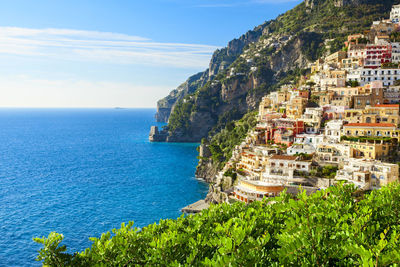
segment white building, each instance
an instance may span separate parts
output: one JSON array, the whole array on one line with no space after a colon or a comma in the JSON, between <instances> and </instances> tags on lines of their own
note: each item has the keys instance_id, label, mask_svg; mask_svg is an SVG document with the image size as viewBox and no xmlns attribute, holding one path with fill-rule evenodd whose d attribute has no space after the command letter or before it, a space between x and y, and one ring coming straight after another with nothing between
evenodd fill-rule
<instances>
[{"instance_id":1,"label":"white building","mask_svg":"<svg viewBox=\"0 0 400 267\"><path fill-rule=\"evenodd\" d=\"M306 144L311 145L315 148L320 144L324 142L324 138L325 138L323 134L297 134L295 138L295 142L293 143L300 144Z\"/></svg>"},{"instance_id":2,"label":"white building","mask_svg":"<svg viewBox=\"0 0 400 267\"><path fill-rule=\"evenodd\" d=\"M361 159L349 158L344 164L342 169L338 170L337 174L335 179L339 181L345 181L353 183L357 186L361 188L368 189L376 189L395 181L399 181L399 167L397 164L385 163L380 161L374 160Z\"/></svg>"},{"instance_id":3,"label":"white building","mask_svg":"<svg viewBox=\"0 0 400 267\"><path fill-rule=\"evenodd\" d=\"M392 9L390 13L390 20L394 23L399 23L400 21L400 5L393 5Z\"/></svg>"},{"instance_id":4,"label":"white building","mask_svg":"<svg viewBox=\"0 0 400 267\"><path fill-rule=\"evenodd\" d=\"M392 47L392 62L395 63L399 63L400 61L400 43L394 42L391 43Z\"/></svg>"},{"instance_id":5,"label":"white building","mask_svg":"<svg viewBox=\"0 0 400 267\"><path fill-rule=\"evenodd\" d=\"M348 73L346 77L346 81L348 82L353 81L358 81L356 82L361 83L361 75L363 68L355 68L357 69L352 69L348 70Z\"/></svg>"},{"instance_id":6,"label":"white building","mask_svg":"<svg viewBox=\"0 0 400 267\"><path fill-rule=\"evenodd\" d=\"M343 126L343 121L341 120L332 120L327 123L325 127L325 136L328 142L333 143L338 143L340 142L341 134Z\"/></svg>"},{"instance_id":7,"label":"white building","mask_svg":"<svg viewBox=\"0 0 400 267\"><path fill-rule=\"evenodd\" d=\"M287 154L290 155L303 154L313 154L316 150L317 149L313 146L309 144L296 144L296 143L291 146L292 147L287 148Z\"/></svg>"},{"instance_id":8,"label":"white building","mask_svg":"<svg viewBox=\"0 0 400 267\"><path fill-rule=\"evenodd\" d=\"M321 108L306 108L305 111L302 116L301 119L305 124L305 132L307 133L314 134L319 133L321 121L323 113L323 109Z\"/></svg>"},{"instance_id":9,"label":"white building","mask_svg":"<svg viewBox=\"0 0 400 267\"><path fill-rule=\"evenodd\" d=\"M360 82L361 86L362 86L369 83L373 81L382 81L383 85L385 86L389 86L393 85L395 81L400 79L400 69L365 69L365 68L360 70L361 81Z\"/></svg>"},{"instance_id":10,"label":"white building","mask_svg":"<svg viewBox=\"0 0 400 267\"><path fill-rule=\"evenodd\" d=\"M265 171L262 174L262 180L265 182L273 183L288 184L294 177L294 171L305 172L309 172L312 167L312 161L299 161L296 156L282 155L275 155L268 159L268 163L265 167Z\"/></svg>"}]
</instances>

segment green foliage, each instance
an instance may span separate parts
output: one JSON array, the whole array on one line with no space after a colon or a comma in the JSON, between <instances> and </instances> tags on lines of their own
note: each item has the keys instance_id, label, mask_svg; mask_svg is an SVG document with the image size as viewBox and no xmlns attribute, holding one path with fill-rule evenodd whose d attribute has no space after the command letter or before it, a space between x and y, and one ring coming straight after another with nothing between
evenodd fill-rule
<instances>
[{"instance_id":1,"label":"green foliage","mask_svg":"<svg viewBox=\"0 0 400 267\"><path fill-rule=\"evenodd\" d=\"M232 179L233 184L235 182L237 178L237 174L235 169L233 168L231 168L227 170L224 174L224 176L231 177Z\"/></svg>"},{"instance_id":2,"label":"green foliage","mask_svg":"<svg viewBox=\"0 0 400 267\"><path fill-rule=\"evenodd\" d=\"M317 192L309 196L304 192L297 195L296 200L284 193L274 199L266 199L246 205L242 203L214 205L200 214L179 218L175 220L162 220L157 224L153 224L141 229L134 228L132 223L113 230L113 234L107 233L98 238L91 238L93 245L81 253L72 254L67 258L58 253L59 239L48 238L52 241L39 251L43 263L54 266L216 266L387 266L400 264L400 186L395 184L361 196L354 187L341 185ZM50 261L50 255L56 255Z\"/></svg>"},{"instance_id":3,"label":"green foliage","mask_svg":"<svg viewBox=\"0 0 400 267\"><path fill-rule=\"evenodd\" d=\"M43 265L54 266L65 266L70 265L73 256L69 254L65 253L67 249L65 245L60 245L64 238L64 236L55 232L51 232L48 237L37 238L33 238L33 241L37 243L42 245L43 247L39 252L39 254L36 259L38 261L42 261Z\"/></svg>"},{"instance_id":4,"label":"green foliage","mask_svg":"<svg viewBox=\"0 0 400 267\"><path fill-rule=\"evenodd\" d=\"M323 39L321 34L314 32L301 32L299 35L300 40L302 41L301 50L308 60L313 61L314 61L319 58L322 54L323 43Z\"/></svg>"},{"instance_id":5,"label":"green foliage","mask_svg":"<svg viewBox=\"0 0 400 267\"><path fill-rule=\"evenodd\" d=\"M318 171L317 176L320 177L328 178L332 179L335 178L336 174L338 170L338 167L336 166L330 165L326 165L321 168L319 168Z\"/></svg>"},{"instance_id":6,"label":"green foliage","mask_svg":"<svg viewBox=\"0 0 400 267\"><path fill-rule=\"evenodd\" d=\"M356 87L360 86L359 82L357 81L350 81L346 82L346 84L347 86Z\"/></svg>"},{"instance_id":7,"label":"green foliage","mask_svg":"<svg viewBox=\"0 0 400 267\"><path fill-rule=\"evenodd\" d=\"M314 177L323 178L334 179L338 170L338 167L336 166L330 165L326 165L324 166L319 166L318 168L312 169L309 173L295 170L294 173L302 177Z\"/></svg>"},{"instance_id":8,"label":"green foliage","mask_svg":"<svg viewBox=\"0 0 400 267\"><path fill-rule=\"evenodd\" d=\"M390 41L393 42L399 42L400 40L400 32L394 31L396 32L392 32L390 35Z\"/></svg>"},{"instance_id":9,"label":"green foliage","mask_svg":"<svg viewBox=\"0 0 400 267\"><path fill-rule=\"evenodd\" d=\"M209 147L212 155L211 157L214 163L217 163L221 168L225 163L225 162L231 158L234 146L238 145L242 142L249 130L255 127L256 123L256 116L257 112L252 112L247 114L241 119L239 121L233 122L228 123L225 128L220 132L212 137L210 143Z\"/></svg>"},{"instance_id":10,"label":"green foliage","mask_svg":"<svg viewBox=\"0 0 400 267\"><path fill-rule=\"evenodd\" d=\"M397 63L388 62L386 63L382 63L381 66L383 68L398 68L399 66L399 64Z\"/></svg>"},{"instance_id":11,"label":"green foliage","mask_svg":"<svg viewBox=\"0 0 400 267\"><path fill-rule=\"evenodd\" d=\"M187 132L189 129L190 125L190 121L189 119L194 106L189 96L182 100L175 106L174 111L171 115L169 119L168 129L173 132L177 130L184 131L182 132Z\"/></svg>"}]
</instances>

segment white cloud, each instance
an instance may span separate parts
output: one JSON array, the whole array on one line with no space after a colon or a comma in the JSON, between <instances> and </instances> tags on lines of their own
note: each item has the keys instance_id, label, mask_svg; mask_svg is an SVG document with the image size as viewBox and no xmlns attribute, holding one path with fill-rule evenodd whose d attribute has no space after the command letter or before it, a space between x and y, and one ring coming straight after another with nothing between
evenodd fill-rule
<instances>
[{"instance_id":1,"label":"white cloud","mask_svg":"<svg viewBox=\"0 0 400 267\"><path fill-rule=\"evenodd\" d=\"M84 61L117 64L126 64L157 65L188 68L199 68L207 66L212 52L219 47L209 45L177 43L166 43L154 42L146 38L117 33L63 29L33 29L13 27L0 27L0 54L47 57L58 60Z\"/></svg>"},{"instance_id":2,"label":"white cloud","mask_svg":"<svg viewBox=\"0 0 400 267\"><path fill-rule=\"evenodd\" d=\"M170 89L162 86L143 86L130 83L80 80L48 80L38 79L24 75L9 77L0 77L0 107L93 107L154 107L158 98Z\"/></svg>"}]
</instances>

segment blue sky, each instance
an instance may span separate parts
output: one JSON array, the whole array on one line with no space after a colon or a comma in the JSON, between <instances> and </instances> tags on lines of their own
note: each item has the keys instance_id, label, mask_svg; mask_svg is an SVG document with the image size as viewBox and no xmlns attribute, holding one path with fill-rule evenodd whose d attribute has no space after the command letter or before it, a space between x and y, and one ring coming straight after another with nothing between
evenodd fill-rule
<instances>
[{"instance_id":1,"label":"blue sky","mask_svg":"<svg viewBox=\"0 0 400 267\"><path fill-rule=\"evenodd\" d=\"M230 0L150 0L142 1L115 0L111 1L95 0L0 0L0 107L155 107L157 100L163 97L185 80L190 75L206 69L212 52L217 48L225 46L228 42L267 20L271 19L300 3L300 0Z\"/></svg>"}]
</instances>

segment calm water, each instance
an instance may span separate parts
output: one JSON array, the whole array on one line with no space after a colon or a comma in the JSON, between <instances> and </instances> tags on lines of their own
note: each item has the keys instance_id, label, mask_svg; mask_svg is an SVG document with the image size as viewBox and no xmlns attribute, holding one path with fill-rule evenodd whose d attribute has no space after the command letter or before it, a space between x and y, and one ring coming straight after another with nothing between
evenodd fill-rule
<instances>
[{"instance_id":1,"label":"calm water","mask_svg":"<svg viewBox=\"0 0 400 267\"><path fill-rule=\"evenodd\" d=\"M153 124L155 110L145 109L0 109L0 266L20 266L39 265L34 260L39 246L32 241L32 237L46 235L53 230L65 235L64 243L71 249L78 250L90 246L89 237L98 236L103 232L119 227L122 222L135 221L135 225L141 227L164 218L177 218L180 214L179 209L205 196L208 186L194 178L197 152L195 144L178 144L148 143L149 126Z\"/></svg>"}]
</instances>

